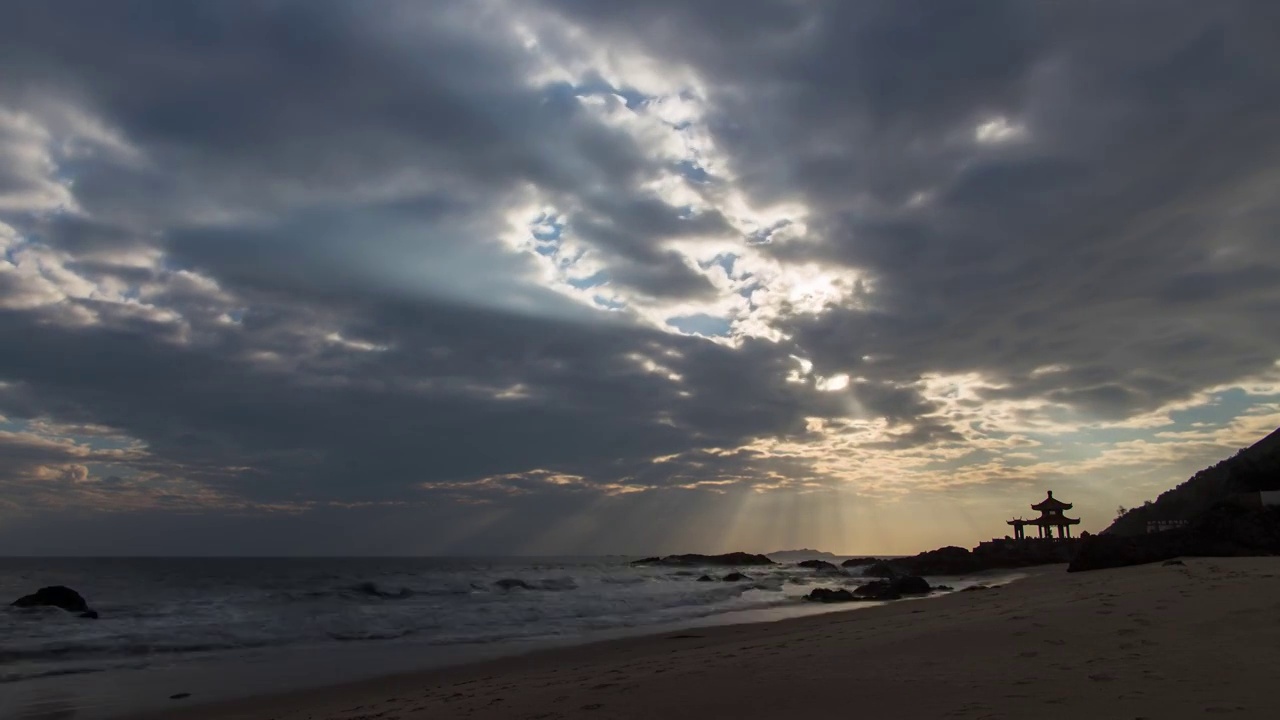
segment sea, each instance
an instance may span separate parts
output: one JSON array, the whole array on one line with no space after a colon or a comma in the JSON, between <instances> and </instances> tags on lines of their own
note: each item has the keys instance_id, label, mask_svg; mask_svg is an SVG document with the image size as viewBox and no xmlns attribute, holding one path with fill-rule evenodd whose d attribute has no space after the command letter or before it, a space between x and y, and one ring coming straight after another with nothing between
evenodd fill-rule
<instances>
[{"instance_id":1,"label":"sea","mask_svg":"<svg viewBox=\"0 0 1280 720\"><path fill-rule=\"evenodd\" d=\"M63 585L76 589L101 616L93 621L53 608L0 607L0 718L31 720L95 720L164 707L174 702L200 702L303 688L467 662L543 648L704 625L774 620L851 607L808 603L802 599L814 587L854 586L865 581L853 567L843 573L822 572L787 563L760 568L632 566L633 557L607 557L505 558L0 558L0 598L6 603L46 585ZM945 579L957 589L976 582L1002 582L1014 576ZM719 579L736 569L751 579L732 583Z\"/></svg>"}]
</instances>

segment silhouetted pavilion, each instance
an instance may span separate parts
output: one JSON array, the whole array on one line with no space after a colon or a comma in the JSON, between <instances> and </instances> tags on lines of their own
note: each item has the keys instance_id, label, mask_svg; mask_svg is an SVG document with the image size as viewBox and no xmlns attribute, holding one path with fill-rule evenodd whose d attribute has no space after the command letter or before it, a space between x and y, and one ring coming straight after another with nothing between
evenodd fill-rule
<instances>
[{"instance_id":1,"label":"silhouetted pavilion","mask_svg":"<svg viewBox=\"0 0 1280 720\"><path fill-rule=\"evenodd\" d=\"M1039 518L1028 520L1017 518L1006 522L1013 527L1015 540L1025 540L1025 526L1031 525L1037 527L1040 539L1052 539L1056 527L1057 539L1071 538L1070 526L1079 524L1080 520L1067 517L1062 513L1074 507L1069 503L1065 503L1053 497L1052 491L1048 491L1046 499L1037 504L1031 505L1031 509L1041 512Z\"/></svg>"}]
</instances>

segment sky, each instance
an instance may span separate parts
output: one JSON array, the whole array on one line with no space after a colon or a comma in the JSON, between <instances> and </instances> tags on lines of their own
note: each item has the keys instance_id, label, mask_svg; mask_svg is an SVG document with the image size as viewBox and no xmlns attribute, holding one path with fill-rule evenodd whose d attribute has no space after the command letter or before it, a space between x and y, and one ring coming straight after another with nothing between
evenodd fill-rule
<instances>
[{"instance_id":1,"label":"sky","mask_svg":"<svg viewBox=\"0 0 1280 720\"><path fill-rule=\"evenodd\" d=\"M1280 427L1280 5L1265 0L1088 2L871 0L509 0L228 2L0 0L0 462L0 554L253 555L552 554L765 551L807 546L847 554L907 553L1008 535L1007 521L1054 489L1089 531Z\"/></svg>"}]
</instances>

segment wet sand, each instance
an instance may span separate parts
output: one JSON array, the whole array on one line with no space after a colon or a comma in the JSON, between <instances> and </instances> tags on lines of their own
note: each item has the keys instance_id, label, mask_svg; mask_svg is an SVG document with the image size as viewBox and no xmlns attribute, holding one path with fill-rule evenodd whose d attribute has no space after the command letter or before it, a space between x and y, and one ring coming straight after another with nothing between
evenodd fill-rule
<instances>
[{"instance_id":1,"label":"wet sand","mask_svg":"<svg viewBox=\"0 0 1280 720\"><path fill-rule=\"evenodd\" d=\"M175 701L162 713L144 717L180 720L345 720L633 718L759 718L884 716L906 718L1280 718L1273 670L1280 665L1280 558L1187 559L1184 565L1155 565L1073 574L1058 566L1038 570L1029 578L996 589L768 623L705 628L601 643L291 694L199 706L195 697Z\"/></svg>"}]
</instances>

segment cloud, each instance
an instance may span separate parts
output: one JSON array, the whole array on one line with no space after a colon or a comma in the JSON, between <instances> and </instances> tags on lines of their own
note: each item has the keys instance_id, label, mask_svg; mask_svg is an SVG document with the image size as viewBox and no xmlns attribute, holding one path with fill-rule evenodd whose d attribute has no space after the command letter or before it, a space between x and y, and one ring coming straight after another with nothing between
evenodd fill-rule
<instances>
[{"instance_id":1,"label":"cloud","mask_svg":"<svg viewBox=\"0 0 1280 720\"><path fill-rule=\"evenodd\" d=\"M262 7L56 1L12 8L0 42L0 337L0 395L3 517L58 523L125 513L162 529L173 512L204 517L188 547L201 552L222 527L243 527L260 547L286 548L285 531L382 518L405 534L415 512L440 524L414 548L574 551L600 546L611 522L639 546L663 536L701 542L851 546L859 532L831 517L810 541L770 522L783 507L823 516L822 495L872 526L935 511L963 491L981 518L938 526L976 534L1031 482L1065 483L1095 493L1102 508L1247 433L1234 417L1264 418L1280 346L1280 246L1276 246L1277 56L1267 33L1270 5L983 3L978 8L919 2L697 2L381 3L276 3ZM1154 432L1226 432L1126 484L1135 442L1155 446ZM721 522L723 537L636 520L684 504L679 523ZM1248 400L1204 431L1189 417L1234 390ZM920 529L893 541L904 551L932 536ZM1065 449L1078 440L1097 450L1086 461ZM368 545L386 551L401 536L389 531Z\"/></svg>"}]
</instances>

